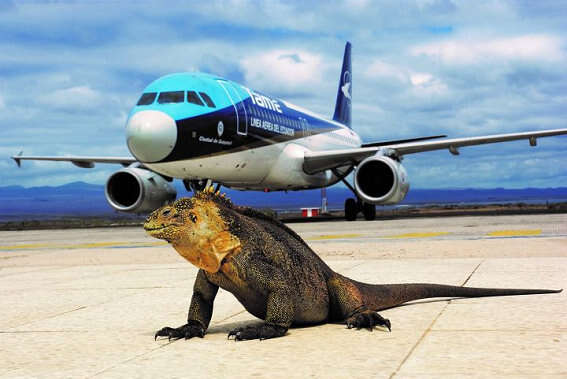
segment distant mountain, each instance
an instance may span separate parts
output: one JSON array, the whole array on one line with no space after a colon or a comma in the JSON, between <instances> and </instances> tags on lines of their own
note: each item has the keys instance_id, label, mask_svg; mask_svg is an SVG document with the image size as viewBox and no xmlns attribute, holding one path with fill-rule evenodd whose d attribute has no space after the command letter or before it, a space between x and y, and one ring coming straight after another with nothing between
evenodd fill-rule
<instances>
[{"instance_id":1,"label":"distant mountain","mask_svg":"<svg viewBox=\"0 0 567 379\"><path fill-rule=\"evenodd\" d=\"M115 213L106 201L104 193L104 186L89 184L81 182L75 182L55 187L47 186L26 188L19 186L0 187L0 221L8 221L31 217L40 218L54 217L66 215L83 216L106 215Z\"/></svg>"},{"instance_id":2,"label":"distant mountain","mask_svg":"<svg viewBox=\"0 0 567 379\"><path fill-rule=\"evenodd\" d=\"M0 187L0 221L18 220L24 218L49 218L65 216L125 216L115 211L106 202L103 185L96 185L79 182L75 182L55 187L48 186L27 188L19 186ZM488 189L411 189L401 205L447 204L464 203L481 203L567 201L567 188L562 188ZM222 189L235 203L260 208L271 208L277 210L298 210L302 207L318 207L321 203L321 190L314 190L279 192L257 192ZM353 195L347 188L336 186L327 189L328 205L330 209L342 209L345 199ZM176 181L178 197L190 196L181 183Z\"/></svg>"}]
</instances>

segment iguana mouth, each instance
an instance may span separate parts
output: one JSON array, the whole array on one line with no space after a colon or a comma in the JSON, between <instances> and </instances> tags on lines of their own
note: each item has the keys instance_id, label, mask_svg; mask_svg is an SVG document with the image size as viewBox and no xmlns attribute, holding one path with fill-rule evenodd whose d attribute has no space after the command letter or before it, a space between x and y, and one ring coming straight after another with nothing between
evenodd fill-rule
<instances>
[{"instance_id":1,"label":"iguana mouth","mask_svg":"<svg viewBox=\"0 0 567 379\"><path fill-rule=\"evenodd\" d=\"M161 224L163 225L153 227L151 226L145 226L144 224L144 230L148 232L153 231L157 231L165 229L172 227L179 227L183 225L179 224L171 224L165 225Z\"/></svg>"},{"instance_id":2,"label":"iguana mouth","mask_svg":"<svg viewBox=\"0 0 567 379\"><path fill-rule=\"evenodd\" d=\"M163 225L165 226L153 227L148 227L144 226L144 230L147 231L155 231L164 229L168 227L168 226Z\"/></svg>"}]
</instances>

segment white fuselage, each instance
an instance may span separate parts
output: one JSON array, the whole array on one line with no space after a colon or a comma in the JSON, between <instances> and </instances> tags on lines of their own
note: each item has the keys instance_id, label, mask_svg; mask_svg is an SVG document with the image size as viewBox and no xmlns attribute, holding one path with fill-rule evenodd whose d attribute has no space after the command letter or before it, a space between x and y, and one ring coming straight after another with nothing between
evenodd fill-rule
<instances>
[{"instance_id":1,"label":"white fuselage","mask_svg":"<svg viewBox=\"0 0 567 379\"><path fill-rule=\"evenodd\" d=\"M337 123L341 128L329 132L301 138L292 141L276 143L256 148L251 148L236 152L221 155L201 157L179 161L150 164L144 164L150 169L167 176L191 180L196 179L209 178L228 187L238 189L265 190L290 190L325 187L336 183L340 178L328 170L312 175L306 174L303 170L303 156L306 151L341 150L352 148L359 148L361 144L361 139L354 131Z\"/></svg>"}]
</instances>

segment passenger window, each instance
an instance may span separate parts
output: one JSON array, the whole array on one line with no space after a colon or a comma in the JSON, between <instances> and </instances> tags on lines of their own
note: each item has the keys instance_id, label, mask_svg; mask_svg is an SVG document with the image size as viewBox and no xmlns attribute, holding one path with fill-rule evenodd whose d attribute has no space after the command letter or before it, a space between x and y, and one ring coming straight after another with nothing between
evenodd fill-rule
<instances>
[{"instance_id":1,"label":"passenger window","mask_svg":"<svg viewBox=\"0 0 567 379\"><path fill-rule=\"evenodd\" d=\"M148 105L153 103L156 97L157 93L153 92L149 93L145 93L142 95L137 103L138 106L143 105Z\"/></svg>"},{"instance_id":2,"label":"passenger window","mask_svg":"<svg viewBox=\"0 0 567 379\"><path fill-rule=\"evenodd\" d=\"M214 102L212 100L207 94L203 92L199 92L200 95L207 105L209 107L214 108L215 106ZM188 95L189 97L189 92Z\"/></svg>"},{"instance_id":3,"label":"passenger window","mask_svg":"<svg viewBox=\"0 0 567 379\"><path fill-rule=\"evenodd\" d=\"M190 103L196 104L197 105L204 106L204 104L202 100L200 98L195 91L188 91L187 94L187 101Z\"/></svg>"},{"instance_id":4,"label":"passenger window","mask_svg":"<svg viewBox=\"0 0 567 379\"><path fill-rule=\"evenodd\" d=\"M174 103L182 103L184 100L184 91L170 91L168 92L162 92L159 94L158 101L159 104Z\"/></svg>"}]
</instances>

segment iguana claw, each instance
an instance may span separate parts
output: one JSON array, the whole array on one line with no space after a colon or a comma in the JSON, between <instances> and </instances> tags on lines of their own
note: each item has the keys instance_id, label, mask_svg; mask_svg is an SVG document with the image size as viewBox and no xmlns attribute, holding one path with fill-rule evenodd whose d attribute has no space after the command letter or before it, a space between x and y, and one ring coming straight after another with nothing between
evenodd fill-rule
<instances>
[{"instance_id":1,"label":"iguana claw","mask_svg":"<svg viewBox=\"0 0 567 379\"><path fill-rule=\"evenodd\" d=\"M233 335L235 341L258 339L261 340L279 337L283 336L287 332L287 328L276 325L268 324L256 326L250 326L243 328L237 328L230 331L227 338L230 339Z\"/></svg>"},{"instance_id":2,"label":"iguana claw","mask_svg":"<svg viewBox=\"0 0 567 379\"><path fill-rule=\"evenodd\" d=\"M386 327L391 333L391 324L389 320L384 318L374 311L368 310L364 310L366 311L359 312L348 318L345 322L348 329L356 328L357 329L366 328L371 331L373 330L374 326L379 326Z\"/></svg>"},{"instance_id":3,"label":"iguana claw","mask_svg":"<svg viewBox=\"0 0 567 379\"><path fill-rule=\"evenodd\" d=\"M200 324L196 323L189 323L177 328L165 327L156 332L154 338L156 341L158 337L168 337L169 341L183 338L188 339L195 337L203 338L205 334L205 330Z\"/></svg>"}]
</instances>

